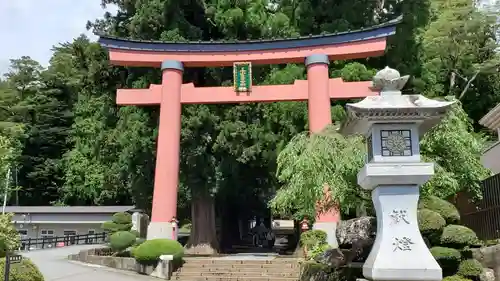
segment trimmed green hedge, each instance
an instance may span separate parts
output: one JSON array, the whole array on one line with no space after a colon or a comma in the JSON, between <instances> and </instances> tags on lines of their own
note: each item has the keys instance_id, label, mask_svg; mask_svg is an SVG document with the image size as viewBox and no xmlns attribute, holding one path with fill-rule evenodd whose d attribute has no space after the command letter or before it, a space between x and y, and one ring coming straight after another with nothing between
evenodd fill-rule
<instances>
[{"instance_id":1,"label":"trimmed green hedge","mask_svg":"<svg viewBox=\"0 0 500 281\"><path fill-rule=\"evenodd\" d=\"M184 254L184 249L182 245L177 241L169 239L151 239L153 240L148 240L139 245L132 250L131 253L138 263L146 265L155 265L161 255L174 255L174 265L179 266L182 262L182 258Z\"/></svg>"},{"instance_id":2,"label":"trimmed green hedge","mask_svg":"<svg viewBox=\"0 0 500 281\"><path fill-rule=\"evenodd\" d=\"M483 272L483 268L480 262L474 259L466 259L461 262L458 269L457 274L458 275L468 278L475 279L479 278L479 277Z\"/></svg>"},{"instance_id":3,"label":"trimmed green hedge","mask_svg":"<svg viewBox=\"0 0 500 281\"><path fill-rule=\"evenodd\" d=\"M456 275L452 275L454 276L450 276L444 277L442 281L473 281L470 279L466 278L462 276Z\"/></svg>"},{"instance_id":4,"label":"trimmed green hedge","mask_svg":"<svg viewBox=\"0 0 500 281\"><path fill-rule=\"evenodd\" d=\"M436 212L440 214L444 218L447 223L451 224L458 223L460 219L459 213L456 207L451 203L447 201L434 196L429 196L421 199L419 203L419 209L428 209Z\"/></svg>"},{"instance_id":5,"label":"trimmed green hedge","mask_svg":"<svg viewBox=\"0 0 500 281\"><path fill-rule=\"evenodd\" d=\"M123 212L119 212L114 214L113 213L112 220L113 222L119 224L131 224L132 222L132 218L130 214L128 213Z\"/></svg>"},{"instance_id":6,"label":"trimmed green hedge","mask_svg":"<svg viewBox=\"0 0 500 281\"><path fill-rule=\"evenodd\" d=\"M467 227L460 225L454 225L452 224L445 227L442 234L441 239L441 244L447 246L460 249L468 246L476 245L480 242L475 232L471 229Z\"/></svg>"},{"instance_id":7,"label":"trimmed green hedge","mask_svg":"<svg viewBox=\"0 0 500 281\"><path fill-rule=\"evenodd\" d=\"M124 212L121 212L113 214L112 219L113 220L105 222L102 224L102 228L106 231L110 233L114 233L120 231L130 231L132 227L132 218L130 214Z\"/></svg>"},{"instance_id":8,"label":"trimmed green hedge","mask_svg":"<svg viewBox=\"0 0 500 281\"><path fill-rule=\"evenodd\" d=\"M421 233L425 235L428 234L439 232L445 227L446 223L445 219L438 213L434 211L427 209L419 209L417 215L419 228Z\"/></svg>"},{"instance_id":9,"label":"trimmed green hedge","mask_svg":"<svg viewBox=\"0 0 500 281\"><path fill-rule=\"evenodd\" d=\"M443 271L443 275L450 275L455 274L457 270L460 263L461 258L461 254L459 250L451 248L443 247L434 247L430 249L431 253L441 267Z\"/></svg>"},{"instance_id":10,"label":"trimmed green hedge","mask_svg":"<svg viewBox=\"0 0 500 281\"><path fill-rule=\"evenodd\" d=\"M30 260L24 257L22 261L18 263L11 263L9 278L10 281L44 281L43 274L39 270L37 266ZM0 275L3 281L4 272L5 268L5 257L0 260Z\"/></svg>"},{"instance_id":11,"label":"trimmed green hedge","mask_svg":"<svg viewBox=\"0 0 500 281\"><path fill-rule=\"evenodd\" d=\"M110 248L115 252L121 252L125 250L136 243L136 235L128 231L119 231L114 233L110 236Z\"/></svg>"}]
</instances>

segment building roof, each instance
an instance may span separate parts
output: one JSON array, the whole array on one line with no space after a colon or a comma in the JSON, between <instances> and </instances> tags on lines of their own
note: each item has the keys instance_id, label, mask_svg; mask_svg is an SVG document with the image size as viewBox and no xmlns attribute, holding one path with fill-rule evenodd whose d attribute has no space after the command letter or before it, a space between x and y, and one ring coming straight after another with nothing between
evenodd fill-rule
<instances>
[{"instance_id":1,"label":"building roof","mask_svg":"<svg viewBox=\"0 0 500 281\"><path fill-rule=\"evenodd\" d=\"M491 130L495 130L500 129L500 104L498 104L492 109L482 118L479 120L479 124L486 127Z\"/></svg>"},{"instance_id":2,"label":"building roof","mask_svg":"<svg viewBox=\"0 0 500 281\"><path fill-rule=\"evenodd\" d=\"M135 51L170 52L236 52L255 51L279 49L292 49L331 45L362 41L386 37L394 35L396 31L396 25L402 21L401 16L393 20L367 28L356 30L318 35L314 35L292 38L267 39L239 41L211 41L181 42L127 39L111 36L104 34L95 34L100 37L98 41L102 46L108 48Z\"/></svg>"},{"instance_id":3,"label":"building roof","mask_svg":"<svg viewBox=\"0 0 500 281\"><path fill-rule=\"evenodd\" d=\"M7 206L4 212L21 214L34 213L110 213L125 212L135 210L135 206Z\"/></svg>"}]
</instances>

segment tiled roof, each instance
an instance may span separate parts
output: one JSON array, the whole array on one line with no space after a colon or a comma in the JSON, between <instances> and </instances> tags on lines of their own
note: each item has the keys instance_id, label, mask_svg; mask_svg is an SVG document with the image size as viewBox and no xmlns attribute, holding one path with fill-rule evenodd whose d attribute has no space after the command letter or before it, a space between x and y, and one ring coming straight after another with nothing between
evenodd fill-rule
<instances>
[{"instance_id":1,"label":"tiled roof","mask_svg":"<svg viewBox=\"0 0 500 281\"><path fill-rule=\"evenodd\" d=\"M334 33L319 35L313 35L294 38L265 39L259 40L233 41L212 41L182 42L143 40L121 38L102 34L95 34L100 37L98 42L104 47L108 48L130 50L150 51L161 52L227 52L252 51L278 49L285 49L304 48L316 46L329 45L361 41L386 37L395 34L396 30L396 25L402 21L401 16L393 20L374 26L357 30Z\"/></svg>"},{"instance_id":2,"label":"tiled roof","mask_svg":"<svg viewBox=\"0 0 500 281\"><path fill-rule=\"evenodd\" d=\"M22 213L24 214L29 213L108 213L125 212L130 211L135 209L135 206L7 206L4 212L13 213Z\"/></svg>"}]
</instances>

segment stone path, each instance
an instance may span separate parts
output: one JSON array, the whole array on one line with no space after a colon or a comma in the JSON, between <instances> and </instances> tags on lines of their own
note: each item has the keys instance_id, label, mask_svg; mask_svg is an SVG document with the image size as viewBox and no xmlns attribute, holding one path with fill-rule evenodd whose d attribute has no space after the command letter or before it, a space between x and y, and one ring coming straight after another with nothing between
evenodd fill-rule
<instances>
[{"instance_id":1,"label":"stone path","mask_svg":"<svg viewBox=\"0 0 500 281\"><path fill-rule=\"evenodd\" d=\"M73 246L61 248L39 250L28 252L22 252L23 256L30 258L39 268L45 277L45 281L64 281L68 280L75 281L139 281L149 281L158 280L158 279L140 275L132 272L120 271L105 267L90 265L69 261L67 260L67 256L71 254L75 254L82 250L93 248L96 248L96 245L80 245L76 246Z\"/></svg>"}]
</instances>

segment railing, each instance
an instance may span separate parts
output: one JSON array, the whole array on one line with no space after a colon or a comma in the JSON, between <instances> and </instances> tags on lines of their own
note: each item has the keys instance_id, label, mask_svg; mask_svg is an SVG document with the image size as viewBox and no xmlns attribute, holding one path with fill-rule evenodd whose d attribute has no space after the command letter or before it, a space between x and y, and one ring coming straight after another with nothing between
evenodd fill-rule
<instances>
[{"instance_id":1,"label":"railing","mask_svg":"<svg viewBox=\"0 0 500 281\"><path fill-rule=\"evenodd\" d=\"M475 231L479 238L483 240L497 239L500 238L500 173L484 180L482 183L482 187L483 199L476 203L477 209L478 210L461 215L461 219L463 224Z\"/></svg>"},{"instance_id":2,"label":"railing","mask_svg":"<svg viewBox=\"0 0 500 281\"><path fill-rule=\"evenodd\" d=\"M30 250L52 248L68 246L73 245L96 244L100 244L106 242L107 238L107 233L102 233L75 235L52 237L30 238L21 239L21 250Z\"/></svg>"}]
</instances>

